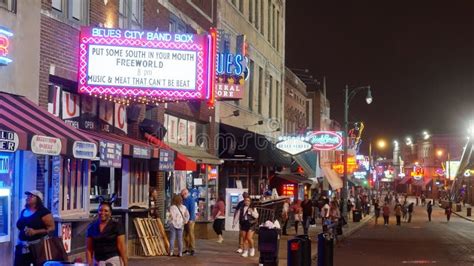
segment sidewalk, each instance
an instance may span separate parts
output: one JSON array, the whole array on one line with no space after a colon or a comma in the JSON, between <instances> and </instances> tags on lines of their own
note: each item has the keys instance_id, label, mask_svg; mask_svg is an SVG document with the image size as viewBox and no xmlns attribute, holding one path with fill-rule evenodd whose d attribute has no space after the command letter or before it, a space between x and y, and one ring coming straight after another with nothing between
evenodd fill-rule
<instances>
[{"instance_id":1,"label":"sidewalk","mask_svg":"<svg viewBox=\"0 0 474 266\"><path fill-rule=\"evenodd\" d=\"M453 205L453 213L461 218L465 219L469 221L474 222L474 218L471 216L467 216L467 207L472 208L471 205L467 204L465 206L461 206L461 212L456 212L454 211L456 207L454 203ZM472 216L472 213L471 214Z\"/></svg>"},{"instance_id":2,"label":"sidewalk","mask_svg":"<svg viewBox=\"0 0 474 266\"><path fill-rule=\"evenodd\" d=\"M164 256L156 257L134 257L130 258L130 265L140 265L140 266L161 264L170 265L230 265L234 264L245 265L258 265L259 256L258 247L258 235L255 236L255 245L257 251L255 257L244 258L234 251L238 248L238 232L224 231L224 242L221 244L217 243L215 239L198 239L196 244L197 248L195 255L191 256L187 255L181 258ZM294 226L288 229L288 236L281 236L279 250L279 265L287 265L287 241L295 236ZM347 237L364 225L371 219L373 215L368 215L357 223L353 223L351 219L343 229L343 237ZM310 227L309 235L312 241L311 245L312 259L314 260L317 256L317 236L322 230L321 225L319 222L317 225ZM301 225L298 231L299 235L303 233Z\"/></svg>"}]
</instances>

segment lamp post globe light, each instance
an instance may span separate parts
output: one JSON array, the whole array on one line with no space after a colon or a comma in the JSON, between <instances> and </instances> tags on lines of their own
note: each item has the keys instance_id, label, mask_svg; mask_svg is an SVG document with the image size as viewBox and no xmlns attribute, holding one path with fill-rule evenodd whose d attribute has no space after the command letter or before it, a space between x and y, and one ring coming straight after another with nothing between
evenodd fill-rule
<instances>
[{"instance_id":1,"label":"lamp post globe light","mask_svg":"<svg viewBox=\"0 0 474 266\"><path fill-rule=\"evenodd\" d=\"M347 163L348 154L348 147L347 143L348 133L348 126L349 120L348 122L349 105L351 101L357 93L363 90L367 90L366 103L371 105L373 98L371 94L371 90L370 86L366 86L358 87L350 89L348 85L346 85L345 90L344 113L344 130L343 153L343 187L341 193L342 215L347 221L347 210L348 188Z\"/></svg>"}]
</instances>

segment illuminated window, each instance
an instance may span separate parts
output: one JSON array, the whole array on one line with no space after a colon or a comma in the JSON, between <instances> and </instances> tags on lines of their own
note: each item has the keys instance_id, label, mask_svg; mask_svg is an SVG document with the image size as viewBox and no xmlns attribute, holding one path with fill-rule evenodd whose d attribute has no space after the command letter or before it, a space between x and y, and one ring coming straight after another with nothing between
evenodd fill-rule
<instances>
[{"instance_id":1,"label":"illuminated window","mask_svg":"<svg viewBox=\"0 0 474 266\"><path fill-rule=\"evenodd\" d=\"M119 0L119 28L141 29L143 25L143 0Z\"/></svg>"}]
</instances>

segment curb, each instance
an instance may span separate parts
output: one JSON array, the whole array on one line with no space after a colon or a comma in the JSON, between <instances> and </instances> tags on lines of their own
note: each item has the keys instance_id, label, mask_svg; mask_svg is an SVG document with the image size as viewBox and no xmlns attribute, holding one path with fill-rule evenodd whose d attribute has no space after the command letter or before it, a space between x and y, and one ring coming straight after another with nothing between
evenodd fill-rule
<instances>
[{"instance_id":1,"label":"curb","mask_svg":"<svg viewBox=\"0 0 474 266\"><path fill-rule=\"evenodd\" d=\"M343 238L346 238L350 236L359 230L369 222L374 216L374 214L371 214L369 215L354 226L349 229L343 234ZM316 247L316 252L313 256L312 254L311 260L313 261L317 259L317 251L318 249Z\"/></svg>"},{"instance_id":2,"label":"curb","mask_svg":"<svg viewBox=\"0 0 474 266\"><path fill-rule=\"evenodd\" d=\"M474 222L474 219L470 218L467 217L462 215L455 212L451 212L454 214L459 217L471 222Z\"/></svg>"}]
</instances>

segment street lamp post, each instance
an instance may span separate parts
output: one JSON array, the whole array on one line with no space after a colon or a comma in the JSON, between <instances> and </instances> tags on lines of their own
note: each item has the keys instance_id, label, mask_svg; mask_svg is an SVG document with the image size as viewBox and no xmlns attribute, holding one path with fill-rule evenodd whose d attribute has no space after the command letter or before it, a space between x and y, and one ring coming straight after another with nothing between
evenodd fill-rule
<instances>
[{"instance_id":1,"label":"street lamp post","mask_svg":"<svg viewBox=\"0 0 474 266\"><path fill-rule=\"evenodd\" d=\"M349 106L350 102L355 95L362 90L367 89L368 91L366 99L367 104L371 103L373 99L371 93L370 86L366 86L360 87L355 88L350 91L348 85L346 85L345 90L344 115L344 130L343 153L343 170L344 168L343 177L343 186L341 195L342 199L341 201L342 207L342 215L347 221L347 210L348 188L347 163L348 154L348 126L349 122L348 120Z\"/></svg>"}]
</instances>

